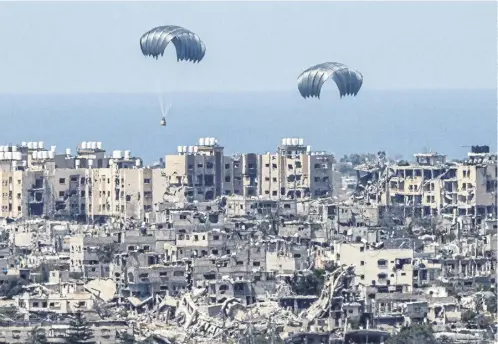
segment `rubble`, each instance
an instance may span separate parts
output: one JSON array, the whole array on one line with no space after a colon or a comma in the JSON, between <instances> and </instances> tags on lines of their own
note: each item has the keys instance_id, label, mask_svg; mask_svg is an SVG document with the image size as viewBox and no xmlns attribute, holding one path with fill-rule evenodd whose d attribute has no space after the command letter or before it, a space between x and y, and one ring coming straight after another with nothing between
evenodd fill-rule
<instances>
[{"instance_id":1,"label":"rubble","mask_svg":"<svg viewBox=\"0 0 498 344\"><path fill-rule=\"evenodd\" d=\"M357 191L345 202L332 197L276 200L257 197L223 196L207 202L168 201L161 203L149 221L112 217L92 223L46 219L20 219L0 224L0 235L5 239L0 247L1 280L0 320L9 329L25 322L60 323L63 332L72 313L83 312L94 328L102 343L115 341L117 335L98 334L102 331L127 331L138 340L149 339L158 343L229 343L254 341L256 337L264 341L293 343L311 339L333 343L360 342L367 337L383 340L414 324L432 324L437 337L445 336L461 341L473 338L490 341L496 334L496 213L487 203L487 193L476 186L489 181L493 158L478 162L473 154L467 163L447 163L441 154L417 155L417 164L387 163L381 154L377 162L357 167ZM452 202L446 200L453 182L460 188ZM487 178L470 181L465 170ZM463 193L481 195L476 198L459 198ZM442 198L432 202L436 187Z\"/></svg>"}]
</instances>

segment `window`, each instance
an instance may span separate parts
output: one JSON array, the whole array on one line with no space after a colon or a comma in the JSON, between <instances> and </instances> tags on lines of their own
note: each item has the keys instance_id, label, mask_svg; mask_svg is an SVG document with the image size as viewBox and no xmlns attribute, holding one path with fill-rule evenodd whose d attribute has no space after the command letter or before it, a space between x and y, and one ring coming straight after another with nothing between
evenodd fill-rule
<instances>
[{"instance_id":1,"label":"window","mask_svg":"<svg viewBox=\"0 0 498 344\"><path fill-rule=\"evenodd\" d=\"M147 178L145 179L144 180L144 184L150 184L151 183L151 179Z\"/></svg>"},{"instance_id":2,"label":"window","mask_svg":"<svg viewBox=\"0 0 498 344\"><path fill-rule=\"evenodd\" d=\"M360 263L361 266L365 265L365 263L366 262L362 261Z\"/></svg>"},{"instance_id":3,"label":"window","mask_svg":"<svg viewBox=\"0 0 498 344\"><path fill-rule=\"evenodd\" d=\"M59 181L60 184L65 184L65 178L60 178Z\"/></svg>"}]
</instances>

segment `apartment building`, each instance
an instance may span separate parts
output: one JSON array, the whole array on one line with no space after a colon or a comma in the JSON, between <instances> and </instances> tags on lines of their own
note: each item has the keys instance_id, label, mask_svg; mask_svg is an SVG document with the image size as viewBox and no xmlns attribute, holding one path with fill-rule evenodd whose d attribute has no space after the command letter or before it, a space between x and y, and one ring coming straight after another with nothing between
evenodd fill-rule
<instances>
[{"instance_id":1,"label":"apartment building","mask_svg":"<svg viewBox=\"0 0 498 344\"><path fill-rule=\"evenodd\" d=\"M17 344L26 343L30 338L30 334L33 329L37 329L46 335L48 343L63 343L67 336L67 332L70 326L68 322L53 324L53 323L25 321L26 322L12 322L0 324L0 342ZM95 342L102 344L107 344L116 343L119 339L119 334L125 333L132 334L134 330L124 321L91 321L90 326Z\"/></svg>"},{"instance_id":2,"label":"apartment building","mask_svg":"<svg viewBox=\"0 0 498 344\"><path fill-rule=\"evenodd\" d=\"M22 215L23 207L22 201L23 187L23 171L10 171L0 170L1 191L0 206L0 217L9 218L15 218Z\"/></svg>"},{"instance_id":3,"label":"apartment building","mask_svg":"<svg viewBox=\"0 0 498 344\"><path fill-rule=\"evenodd\" d=\"M199 139L199 146L178 146L178 155L165 155L165 174L169 184L167 195L176 197L180 200L191 202L195 200L199 201L212 200L217 197L222 195L222 190L223 186L222 179L224 164L223 147L218 145L216 139L207 137Z\"/></svg>"},{"instance_id":4,"label":"apartment building","mask_svg":"<svg viewBox=\"0 0 498 344\"><path fill-rule=\"evenodd\" d=\"M304 140L295 138L284 138L276 153L268 153L259 156L259 169L260 173L259 194L274 199L290 198L291 199L298 199L327 196L332 195L333 185L333 155L323 152L311 152L311 146L304 146Z\"/></svg>"},{"instance_id":5,"label":"apartment building","mask_svg":"<svg viewBox=\"0 0 498 344\"><path fill-rule=\"evenodd\" d=\"M103 262L99 255L99 251L102 247L102 245L112 245L118 241L118 237L94 237L79 235L74 235L69 238L70 252L69 251L70 262L70 271L82 273L87 278L109 278L110 270L109 262Z\"/></svg>"},{"instance_id":6,"label":"apartment building","mask_svg":"<svg viewBox=\"0 0 498 344\"><path fill-rule=\"evenodd\" d=\"M258 163L259 158L257 154L249 153L247 154L237 154L231 157L224 157L224 167L222 183L223 183L223 195L239 195L245 197L251 197L259 195L258 182L259 173L258 168L259 164Z\"/></svg>"},{"instance_id":7,"label":"apartment building","mask_svg":"<svg viewBox=\"0 0 498 344\"><path fill-rule=\"evenodd\" d=\"M335 245L334 249L337 261L341 264L355 264L355 284L365 287L375 287L379 293L396 292L411 292L413 289L413 260L414 254L413 249L372 249L367 244L361 243L341 243Z\"/></svg>"},{"instance_id":8,"label":"apartment building","mask_svg":"<svg viewBox=\"0 0 498 344\"><path fill-rule=\"evenodd\" d=\"M55 155L55 146L52 146L50 151L40 150L44 143L38 142L35 149L33 142L23 143L13 154L18 154L28 162L19 164L9 156L10 160L0 160L3 193L1 213L2 217L31 216L47 216L59 218L88 219L93 221L108 217L134 218L147 220L148 216L153 210L153 205L163 200L167 184L164 169L141 168L141 159L133 157L130 151L114 151L110 157L106 157L101 142L82 142L77 148L77 153L74 157L67 148L65 154Z\"/></svg>"},{"instance_id":9,"label":"apartment building","mask_svg":"<svg viewBox=\"0 0 498 344\"><path fill-rule=\"evenodd\" d=\"M198 146L178 146L178 155L169 155L165 156L166 172L170 187L170 194L187 201L208 201L222 195L238 195L246 197L262 196L269 199L301 199L331 195L333 187L333 156L324 152L311 152L310 147L304 145L304 139L283 139L282 145L278 147L277 152L260 155L251 153L231 156L223 156L223 149L214 138L200 138Z\"/></svg>"},{"instance_id":10,"label":"apartment building","mask_svg":"<svg viewBox=\"0 0 498 344\"><path fill-rule=\"evenodd\" d=\"M387 191L382 199L384 204L411 206L416 212L424 216L440 214L447 214L455 216L467 215L476 216L479 221L489 215L496 216L497 163L497 154L489 154L489 146L480 147L478 146L468 153L468 157L463 163L447 163L445 155L436 153L415 154L415 164L390 166L390 176Z\"/></svg>"}]
</instances>

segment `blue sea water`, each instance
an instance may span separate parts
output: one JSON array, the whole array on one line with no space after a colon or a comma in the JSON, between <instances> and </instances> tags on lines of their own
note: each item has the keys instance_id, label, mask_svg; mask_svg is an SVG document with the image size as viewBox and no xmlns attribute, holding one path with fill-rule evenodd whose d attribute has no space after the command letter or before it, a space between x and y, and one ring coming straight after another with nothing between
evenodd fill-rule
<instances>
[{"instance_id":1,"label":"blue sea water","mask_svg":"<svg viewBox=\"0 0 498 344\"><path fill-rule=\"evenodd\" d=\"M457 90L435 91L363 91L356 98L348 97L341 99L335 94L323 94L322 99L302 99L296 92L252 93L172 93L163 95L164 102L173 104L166 127L160 127L161 113L157 94L6 95L0 95L0 118L2 125L0 144L17 143L24 141L44 141L46 146L57 144L57 151L62 152L64 148L74 148L82 141L101 141L107 151L131 149L134 155L139 156L149 163L168 153L175 153L177 145L195 145L199 137L216 137L227 153L244 152L260 153L274 150L283 137L301 137L316 150L325 150L340 155L353 152L376 152L383 149L390 155L401 155L409 160L414 153L429 150L443 152L454 158L464 157L468 149L460 145L486 144L496 151L497 141L497 101L496 90L470 91Z\"/></svg>"}]
</instances>

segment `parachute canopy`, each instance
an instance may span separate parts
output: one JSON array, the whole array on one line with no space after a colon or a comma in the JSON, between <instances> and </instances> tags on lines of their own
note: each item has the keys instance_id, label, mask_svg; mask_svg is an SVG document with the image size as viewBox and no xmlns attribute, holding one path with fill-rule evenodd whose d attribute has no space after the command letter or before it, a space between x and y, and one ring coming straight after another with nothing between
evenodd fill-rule
<instances>
[{"instance_id":1,"label":"parachute canopy","mask_svg":"<svg viewBox=\"0 0 498 344\"><path fill-rule=\"evenodd\" d=\"M140 40L140 46L144 56L151 56L157 59L159 56L163 56L165 49L170 42L173 42L176 49L177 61L183 61L200 62L203 58L205 54L206 48L201 39L194 33L180 26L168 25L154 28L143 34Z\"/></svg>"},{"instance_id":2,"label":"parachute canopy","mask_svg":"<svg viewBox=\"0 0 498 344\"><path fill-rule=\"evenodd\" d=\"M299 91L304 98L313 97L320 98L321 89L326 80L332 77L336 84L339 90L341 98L347 95L351 95L356 96L362 86L363 80L363 76L359 71L349 68L345 65L337 62L327 62L310 67L302 72L297 79Z\"/></svg>"}]
</instances>

